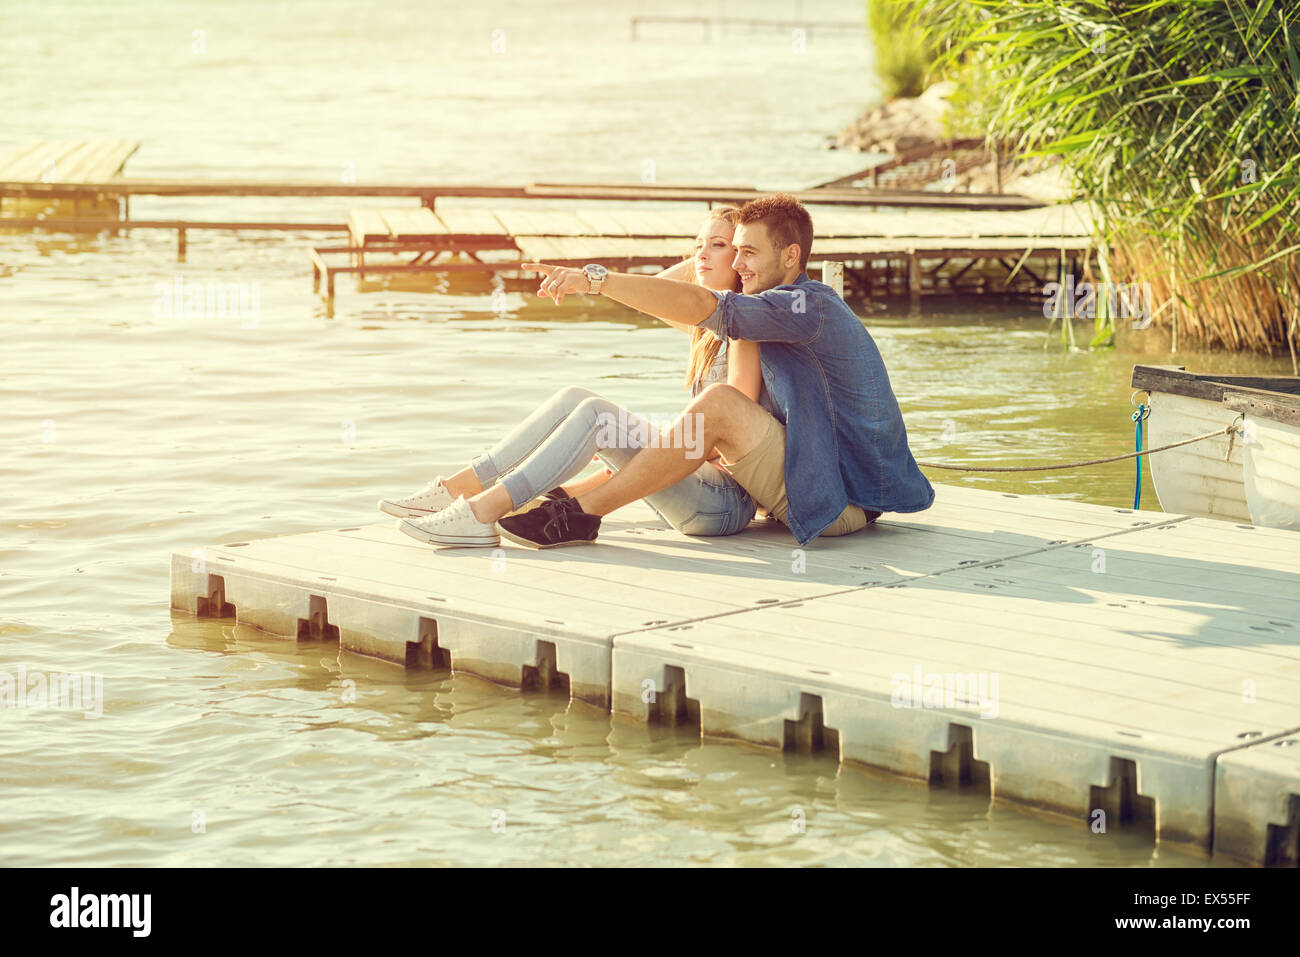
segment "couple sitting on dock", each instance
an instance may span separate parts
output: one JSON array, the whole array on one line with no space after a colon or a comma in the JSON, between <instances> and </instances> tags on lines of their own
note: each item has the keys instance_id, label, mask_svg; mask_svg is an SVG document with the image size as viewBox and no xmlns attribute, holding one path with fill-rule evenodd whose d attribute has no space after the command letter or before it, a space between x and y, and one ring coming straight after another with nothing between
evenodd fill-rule
<instances>
[{"instance_id":1,"label":"couple sitting on dock","mask_svg":"<svg viewBox=\"0 0 1300 957\"><path fill-rule=\"evenodd\" d=\"M563 388L467 467L409 497L379 502L407 535L437 546L498 546L501 536L534 549L595 542L602 516L642 498L672 527L688 535L729 535L745 530L760 509L788 528L801 547L819 536L837 536L863 529L885 511L912 512L929 508L935 493L911 456L902 417L877 346L863 325L834 290L805 274L814 230L810 214L795 198L779 193L749 202L742 208L714 208L698 236L694 257L655 276L616 273L596 264L575 268L525 262L524 268L544 274L538 292L559 304L568 293L600 294L667 323L693 337L688 374L693 396L674 425L652 435L644 418L583 387ZM593 452L607 467L604 472L565 487L593 459ZM680 440L689 431L697 441Z\"/></svg>"}]
</instances>

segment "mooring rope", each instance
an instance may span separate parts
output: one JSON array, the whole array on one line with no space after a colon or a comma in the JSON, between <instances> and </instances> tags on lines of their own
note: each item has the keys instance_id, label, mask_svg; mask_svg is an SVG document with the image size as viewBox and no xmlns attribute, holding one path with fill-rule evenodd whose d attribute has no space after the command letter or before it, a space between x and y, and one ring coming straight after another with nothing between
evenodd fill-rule
<instances>
[{"instance_id":1,"label":"mooring rope","mask_svg":"<svg viewBox=\"0 0 1300 957\"><path fill-rule=\"evenodd\" d=\"M1232 435L1243 430L1235 422L1223 429L1207 433L1185 440L1150 449L1110 457L1074 462L1048 465L1005 467L984 467L925 462L916 463L924 467L961 471L982 472L1015 472L1064 469L1103 464L1148 455L1226 434Z\"/></svg>"},{"instance_id":2,"label":"mooring rope","mask_svg":"<svg viewBox=\"0 0 1300 957\"><path fill-rule=\"evenodd\" d=\"M1135 450L1141 453L1143 444L1143 421L1150 416L1150 407L1142 402L1137 408L1130 418L1135 424ZM1140 507L1142 480L1142 457L1135 457L1136 473L1134 491L1134 503L1133 508L1136 512ZM1231 450L1231 438L1229 454Z\"/></svg>"}]
</instances>

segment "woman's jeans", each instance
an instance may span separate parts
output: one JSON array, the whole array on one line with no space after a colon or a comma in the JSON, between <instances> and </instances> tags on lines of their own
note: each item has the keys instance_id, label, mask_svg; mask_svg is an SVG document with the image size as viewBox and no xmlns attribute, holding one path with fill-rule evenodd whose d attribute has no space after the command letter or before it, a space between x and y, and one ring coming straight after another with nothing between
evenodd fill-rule
<instances>
[{"instance_id":1,"label":"woman's jeans","mask_svg":"<svg viewBox=\"0 0 1300 957\"><path fill-rule=\"evenodd\" d=\"M499 479L516 508L580 473L596 453L612 470L622 469L647 442L657 442L657 432L647 420L582 387L567 387L558 391L488 451L475 456L470 463L479 482L486 489ZM687 535L729 535L744 530L755 516L757 503L727 472L702 459L707 450L701 452L701 464L691 475L643 499L672 527Z\"/></svg>"}]
</instances>

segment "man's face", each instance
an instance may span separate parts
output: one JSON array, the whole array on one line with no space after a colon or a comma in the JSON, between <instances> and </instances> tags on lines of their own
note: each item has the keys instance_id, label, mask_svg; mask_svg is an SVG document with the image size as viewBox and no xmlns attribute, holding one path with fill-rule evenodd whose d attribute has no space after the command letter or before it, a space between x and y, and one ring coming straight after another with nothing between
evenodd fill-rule
<instances>
[{"instance_id":1,"label":"man's face","mask_svg":"<svg viewBox=\"0 0 1300 957\"><path fill-rule=\"evenodd\" d=\"M742 279L742 291L747 294L753 294L772 288L785 282L787 269L797 260L797 247L791 245L783 250L777 248L763 223L737 225L733 239L736 251L732 266Z\"/></svg>"}]
</instances>

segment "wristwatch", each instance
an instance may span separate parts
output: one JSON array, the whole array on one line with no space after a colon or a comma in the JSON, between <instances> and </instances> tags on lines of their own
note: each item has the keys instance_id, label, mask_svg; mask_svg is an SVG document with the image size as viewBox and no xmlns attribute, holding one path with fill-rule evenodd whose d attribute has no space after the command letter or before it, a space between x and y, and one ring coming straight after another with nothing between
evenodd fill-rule
<instances>
[{"instance_id":1,"label":"wristwatch","mask_svg":"<svg viewBox=\"0 0 1300 957\"><path fill-rule=\"evenodd\" d=\"M608 269L602 265L598 264L588 264L583 269L584 275L588 278L589 284L589 294L600 294L601 288L608 275Z\"/></svg>"}]
</instances>

